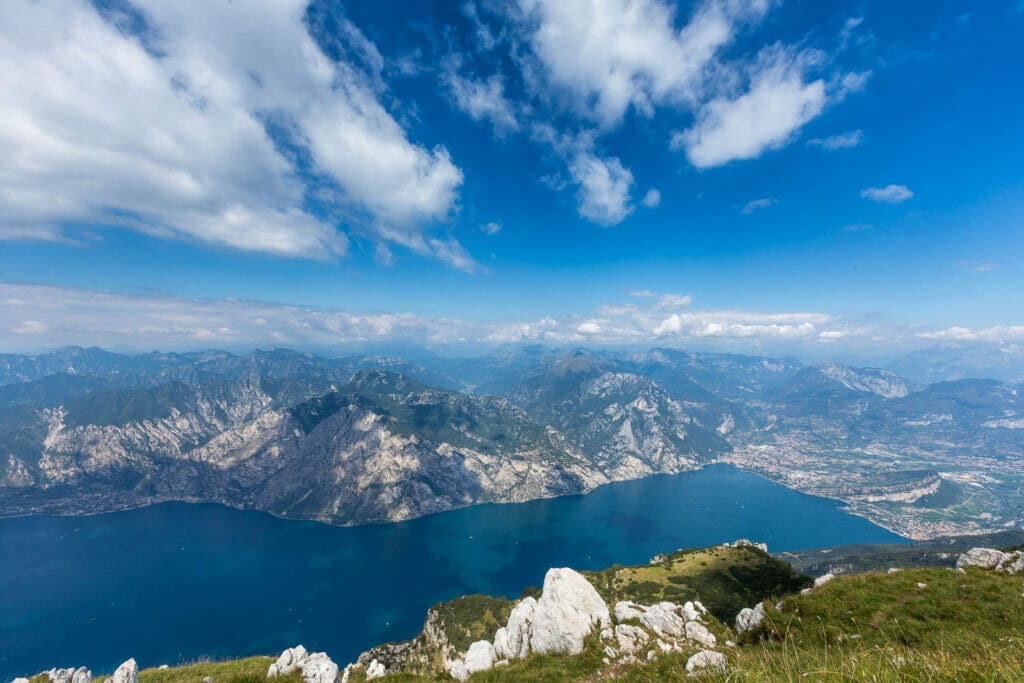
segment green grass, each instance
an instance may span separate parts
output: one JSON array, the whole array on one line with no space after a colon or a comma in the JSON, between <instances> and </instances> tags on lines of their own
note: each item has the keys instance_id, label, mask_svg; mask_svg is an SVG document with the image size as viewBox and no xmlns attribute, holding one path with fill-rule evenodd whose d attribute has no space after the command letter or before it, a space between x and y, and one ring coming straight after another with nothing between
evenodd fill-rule
<instances>
[{"instance_id":1,"label":"green grass","mask_svg":"<svg viewBox=\"0 0 1024 683\"><path fill-rule=\"evenodd\" d=\"M276 660L270 657L258 656L242 659L216 662L210 661L201 661L166 669L152 668L140 670L140 683L200 683L208 677L215 683L266 683L268 667ZM278 683L302 683L301 672L295 671L288 675L273 679ZM94 676L94 683L100 683L110 676L107 674Z\"/></svg>"},{"instance_id":2,"label":"green grass","mask_svg":"<svg viewBox=\"0 0 1024 683\"><path fill-rule=\"evenodd\" d=\"M514 603L508 599L479 595L469 595L436 605L432 608L438 612L440 625L447 635L450 644L459 652L465 652L473 642L483 639L492 640L497 629L506 624Z\"/></svg>"},{"instance_id":3,"label":"green grass","mask_svg":"<svg viewBox=\"0 0 1024 683\"><path fill-rule=\"evenodd\" d=\"M782 612L769 609L765 622L755 631L739 637L722 624L709 619L709 627L719 636L719 649L728 656L728 671L705 676L702 681L1024 681L1024 578L971 569L963 575L946 569L909 569L893 574L877 573L839 577L805 595L785 594ZM632 664L603 664L603 644L595 633L588 639L582 656L532 656L473 676L472 682L607 680L649 682L686 679L685 663L694 649ZM748 549L712 549L676 554L663 564L631 568L616 567L590 575L603 581L603 590L627 596L633 590L651 591L647 584L676 585L670 578L699 576L701 572L721 570L733 554L755 552ZM216 681L264 681L271 658L257 657L233 662L203 662L167 670L148 669L142 672L141 683L201 682L206 676ZM465 639L491 636L485 632L505 618L511 601L480 596L470 596L436 606L449 634L456 626L466 631ZM389 677L385 681L451 680L441 672L437 677L405 675ZM302 678L295 674L280 681L296 683ZM723 645L727 637L738 642L736 648Z\"/></svg>"},{"instance_id":4,"label":"green grass","mask_svg":"<svg viewBox=\"0 0 1024 683\"><path fill-rule=\"evenodd\" d=\"M752 606L769 596L796 592L812 583L809 578L795 571L788 564L752 547L730 548L720 546L705 549L680 551L667 555L665 561L659 564L630 567L615 566L598 572L584 572L610 606L620 600L631 600L644 605L665 600L681 604L689 600L699 600L721 621L730 623L742 608Z\"/></svg>"}]
</instances>

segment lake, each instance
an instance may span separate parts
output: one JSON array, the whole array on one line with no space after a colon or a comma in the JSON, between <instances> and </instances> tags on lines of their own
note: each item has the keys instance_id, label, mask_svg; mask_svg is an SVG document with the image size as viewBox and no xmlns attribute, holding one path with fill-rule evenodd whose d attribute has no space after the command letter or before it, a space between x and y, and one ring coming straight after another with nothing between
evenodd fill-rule
<instances>
[{"instance_id":1,"label":"lake","mask_svg":"<svg viewBox=\"0 0 1024 683\"><path fill-rule=\"evenodd\" d=\"M341 667L371 646L416 635L431 604L470 592L515 597L527 586L541 584L545 571L553 565L595 570L612 564L641 564L657 553L716 544L742 537L767 542L773 552L851 543L896 542L906 540L863 519L840 511L835 501L805 495L724 464L693 472L608 485L587 495L503 505L482 505L402 523L353 527L332 527L207 504L166 503L145 508L85 517L35 516L0 520L0 681L54 667L84 666L106 673L131 656L143 667L180 663L201 657L222 658L274 653L301 642L310 650L325 650Z\"/></svg>"}]
</instances>

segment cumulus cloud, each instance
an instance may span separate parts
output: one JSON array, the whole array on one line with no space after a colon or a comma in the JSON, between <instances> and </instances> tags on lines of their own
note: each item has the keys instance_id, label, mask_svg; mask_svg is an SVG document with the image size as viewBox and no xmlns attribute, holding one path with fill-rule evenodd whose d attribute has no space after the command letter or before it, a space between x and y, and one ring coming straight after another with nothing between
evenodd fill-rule
<instances>
[{"instance_id":1,"label":"cumulus cloud","mask_svg":"<svg viewBox=\"0 0 1024 683\"><path fill-rule=\"evenodd\" d=\"M771 3L767 0L707 0L698 6L686 24L677 29L674 6L659 0L520 0L519 4L530 25L532 47L550 81L573 96L577 111L604 127L617 124L630 106L643 115L651 115L656 103L693 101L698 98L713 61L722 49L733 42L739 24L759 20Z\"/></svg>"},{"instance_id":2,"label":"cumulus cloud","mask_svg":"<svg viewBox=\"0 0 1024 683\"><path fill-rule=\"evenodd\" d=\"M490 121L496 133L502 135L519 129L519 124L513 110L513 104L505 97L503 77L496 74L483 81L466 78L456 73L454 65L450 64L445 72L444 79L458 108L477 121Z\"/></svg>"},{"instance_id":3,"label":"cumulus cloud","mask_svg":"<svg viewBox=\"0 0 1024 683\"><path fill-rule=\"evenodd\" d=\"M905 185L890 184L882 188L866 188L860 192L861 197L874 201L893 204L902 203L912 198L915 194Z\"/></svg>"},{"instance_id":4,"label":"cumulus cloud","mask_svg":"<svg viewBox=\"0 0 1024 683\"><path fill-rule=\"evenodd\" d=\"M659 190L652 188L643 196L641 203L644 207L651 208L655 208L659 206L661 202L661 194Z\"/></svg>"},{"instance_id":5,"label":"cumulus cloud","mask_svg":"<svg viewBox=\"0 0 1024 683\"><path fill-rule=\"evenodd\" d=\"M675 294L653 294L641 305L604 305L593 315L575 315L493 323L385 312L354 312L232 299L190 299L167 296L140 296L39 285L0 284L0 350L19 351L64 344L111 345L149 349L275 346L314 348L377 342L416 343L504 343L524 341L575 343L582 337L595 344L643 344L715 338L721 340L814 339L817 331L840 328L841 321L821 313L766 313L742 311L692 310L692 297Z\"/></svg>"},{"instance_id":6,"label":"cumulus cloud","mask_svg":"<svg viewBox=\"0 0 1024 683\"><path fill-rule=\"evenodd\" d=\"M811 57L796 55L779 45L763 50L753 70L748 91L736 97L718 96L699 109L696 122L691 128L673 133L669 146L674 149L684 149L690 162L699 169L719 166L734 160L755 158L768 149L777 149L787 144L801 127L822 112L827 102L826 84L822 79L805 82L805 71L812 61Z\"/></svg>"},{"instance_id":7,"label":"cumulus cloud","mask_svg":"<svg viewBox=\"0 0 1024 683\"><path fill-rule=\"evenodd\" d=\"M855 147L861 143L863 136L863 132L859 129L823 138L814 138L807 141L807 145L818 146L830 151Z\"/></svg>"},{"instance_id":8,"label":"cumulus cloud","mask_svg":"<svg viewBox=\"0 0 1024 683\"><path fill-rule=\"evenodd\" d=\"M745 215L749 215L760 209L766 208L775 204L779 200L771 198L759 198L748 202L741 210L741 214Z\"/></svg>"},{"instance_id":9,"label":"cumulus cloud","mask_svg":"<svg viewBox=\"0 0 1024 683\"><path fill-rule=\"evenodd\" d=\"M916 335L923 339L942 341L976 341L995 342L1019 340L1024 340L1024 325L1017 326L996 326L978 329L959 326L954 326L935 331L920 332Z\"/></svg>"},{"instance_id":10,"label":"cumulus cloud","mask_svg":"<svg viewBox=\"0 0 1024 683\"><path fill-rule=\"evenodd\" d=\"M632 173L622 165L617 157L602 158L590 151L579 151L569 164L569 171L573 180L578 185L578 211L581 216L601 225L609 226L621 223L634 209L631 200L631 190L633 183Z\"/></svg>"},{"instance_id":11,"label":"cumulus cloud","mask_svg":"<svg viewBox=\"0 0 1024 683\"><path fill-rule=\"evenodd\" d=\"M876 351L879 344L892 346L939 341L1024 341L1024 326L1005 326L977 329L963 327L923 330L817 312L694 309L692 296L639 291L633 303L609 303L592 312L519 321L487 322L392 312L360 312L234 299L191 299L169 296L142 296L50 286L0 283L0 351L27 351L67 344L131 347L141 349L251 348L258 346L287 346L295 348L336 348L340 346L383 343L436 344L500 344L522 342L561 344L626 345L676 345L720 349L774 349L784 352L838 345Z\"/></svg>"},{"instance_id":12,"label":"cumulus cloud","mask_svg":"<svg viewBox=\"0 0 1024 683\"><path fill-rule=\"evenodd\" d=\"M17 237L59 238L70 224L91 223L131 228L159 236L285 256L333 258L346 252L347 238L336 226L339 222L381 238L381 227L414 236L427 224L447 218L463 178L444 147L414 143L380 101L382 59L373 44L346 21L339 30L352 60L330 60L305 27L306 0L253 0L242 3L211 3L198 12L192 4L141 0L102 12L86 0L11 0L0 28L0 233ZM304 154L317 178L318 200L329 205L323 213L308 210L309 187L298 161Z\"/></svg>"}]
</instances>

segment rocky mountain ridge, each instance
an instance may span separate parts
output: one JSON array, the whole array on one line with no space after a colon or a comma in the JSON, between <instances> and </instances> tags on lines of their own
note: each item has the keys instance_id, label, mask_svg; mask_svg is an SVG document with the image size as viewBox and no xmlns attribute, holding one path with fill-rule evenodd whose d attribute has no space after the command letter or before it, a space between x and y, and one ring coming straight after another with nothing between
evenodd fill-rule
<instances>
[{"instance_id":1,"label":"rocky mountain ridge","mask_svg":"<svg viewBox=\"0 0 1024 683\"><path fill-rule=\"evenodd\" d=\"M1024 399L1019 388L991 380L964 380L919 386L886 370L825 364L807 367L794 360L656 349L641 354L522 348L471 359L427 358L415 361L377 355L329 359L281 349L238 356L223 352L126 356L93 349L70 348L38 356L0 356L0 514L95 512L168 500L207 501L344 524L403 519L480 502L513 501L587 491L607 482L682 471L720 460L738 465L800 490L844 500L853 511L915 539L961 531L980 532L1024 524L1024 438Z\"/></svg>"}]
</instances>

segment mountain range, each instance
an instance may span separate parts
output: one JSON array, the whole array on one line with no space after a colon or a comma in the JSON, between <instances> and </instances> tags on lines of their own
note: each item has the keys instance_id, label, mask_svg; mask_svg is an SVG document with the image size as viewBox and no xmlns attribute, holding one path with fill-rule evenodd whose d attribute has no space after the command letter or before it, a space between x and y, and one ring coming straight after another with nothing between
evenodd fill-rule
<instances>
[{"instance_id":1,"label":"mountain range","mask_svg":"<svg viewBox=\"0 0 1024 683\"><path fill-rule=\"evenodd\" d=\"M518 347L470 358L363 355L331 358L282 349L238 355L221 351L129 355L69 346L43 355L0 355L0 514L90 513L171 500L212 501L284 516L347 524L401 520L481 502L503 502L585 492L608 482L683 471L719 461L730 462L800 490L844 500L852 511L911 537L997 530L1024 520L1024 472L1024 386L980 378L922 384L881 368L857 368L831 363L806 365L795 359L653 349L642 353Z\"/></svg>"}]
</instances>

